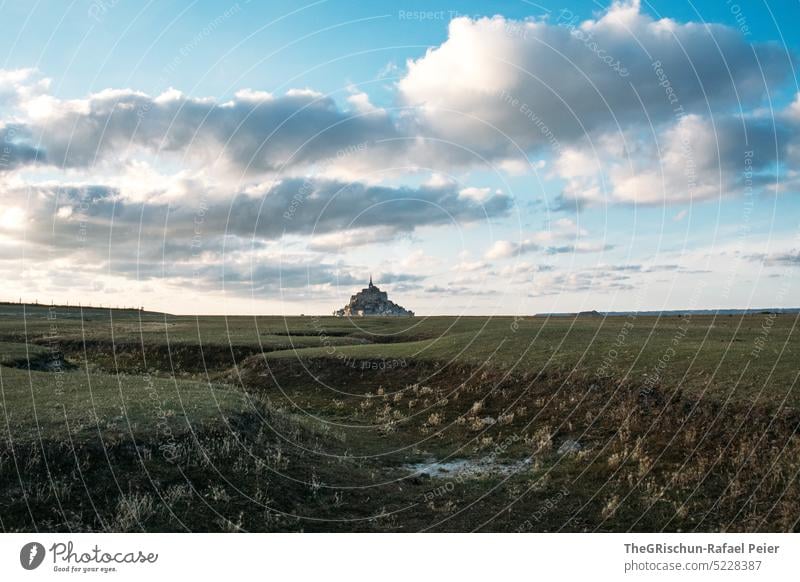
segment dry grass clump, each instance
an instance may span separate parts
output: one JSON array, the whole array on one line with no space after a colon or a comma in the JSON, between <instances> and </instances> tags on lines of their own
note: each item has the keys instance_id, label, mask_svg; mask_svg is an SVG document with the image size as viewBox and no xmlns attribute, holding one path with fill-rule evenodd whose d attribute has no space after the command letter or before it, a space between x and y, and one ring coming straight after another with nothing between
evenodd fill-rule
<instances>
[{"instance_id":1,"label":"dry grass clump","mask_svg":"<svg viewBox=\"0 0 800 582\"><path fill-rule=\"evenodd\" d=\"M130 493L120 495L117 504L116 515L110 529L112 531L119 532L142 531L146 529L145 522L155 514L155 504L153 498L150 494Z\"/></svg>"}]
</instances>

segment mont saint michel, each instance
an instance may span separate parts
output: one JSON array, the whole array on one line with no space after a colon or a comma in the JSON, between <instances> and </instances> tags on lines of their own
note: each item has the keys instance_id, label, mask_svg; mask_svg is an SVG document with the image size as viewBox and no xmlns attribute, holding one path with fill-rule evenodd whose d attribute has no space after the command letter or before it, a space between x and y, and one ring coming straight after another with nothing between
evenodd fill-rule
<instances>
[{"instance_id":1,"label":"mont saint michel","mask_svg":"<svg viewBox=\"0 0 800 582\"><path fill-rule=\"evenodd\" d=\"M390 316L401 317L414 317L414 312L406 309L389 300L387 292L381 290L373 284L371 275L368 286L350 297L350 301L342 308L334 311L333 315L340 317Z\"/></svg>"}]
</instances>

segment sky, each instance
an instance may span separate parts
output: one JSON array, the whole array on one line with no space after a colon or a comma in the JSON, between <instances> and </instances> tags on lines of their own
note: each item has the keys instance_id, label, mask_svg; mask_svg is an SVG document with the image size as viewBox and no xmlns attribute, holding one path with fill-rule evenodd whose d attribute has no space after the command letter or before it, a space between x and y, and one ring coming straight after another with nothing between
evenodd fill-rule
<instances>
[{"instance_id":1,"label":"sky","mask_svg":"<svg viewBox=\"0 0 800 582\"><path fill-rule=\"evenodd\" d=\"M800 5L795 1L699 1L541 2L248 2L95 0L0 2L0 300L131 306L182 314L331 314L372 278L393 300L423 316L797 306L800 239L800 88L797 71Z\"/></svg>"}]
</instances>

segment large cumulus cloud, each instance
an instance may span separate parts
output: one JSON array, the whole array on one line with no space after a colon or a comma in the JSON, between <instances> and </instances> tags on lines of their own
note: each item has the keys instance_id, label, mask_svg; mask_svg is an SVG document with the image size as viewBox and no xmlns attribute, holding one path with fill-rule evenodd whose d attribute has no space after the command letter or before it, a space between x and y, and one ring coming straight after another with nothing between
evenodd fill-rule
<instances>
[{"instance_id":1,"label":"large cumulus cloud","mask_svg":"<svg viewBox=\"0 0 800 582\"><path fill-rule=\"evenodd\" d=\"M670 19L655 19L641 11L638 2L616 3L598 18L579 22L568 11L556 12L548 18L520 22L498 17L477 19L459 18L451 21L447 41L408 63L408 74L398 83L404 101L421 109L421 123L429 132L500 155L515 155L510 139L526 150L571 142L593 132L634 126L645 127L674 119L676 112L705 113L756 105L770 88L787 79L791 72L790 59L779 45L768 43L750 44L738 30L716 24L680 23Z\"/></svg>"},{"instance_id":2,"label":"large cumulus cloud","mask_svg":"<svg viewBox=\"0 0 800 582\"><path fill-rule=\"evenodd\" d=\"M226 164L243 173L271 172L333 160L376 140L396 137L397 131L391 119L377 109L366 112L340 109L332 99L310 91L290 91L280 97L249 91L238 92L234 99L221 103L212 99L191 98L176 91L169 91L156 97L129 90L104 90L83 100L61 101L48 96L41 96L20 105L27 111L28 146L43 150L50 165L68 168L88 167L105 160L123 160L142 150L164 156L175 154L185 163L197 162Z\"/></svg>"}]
</instances>

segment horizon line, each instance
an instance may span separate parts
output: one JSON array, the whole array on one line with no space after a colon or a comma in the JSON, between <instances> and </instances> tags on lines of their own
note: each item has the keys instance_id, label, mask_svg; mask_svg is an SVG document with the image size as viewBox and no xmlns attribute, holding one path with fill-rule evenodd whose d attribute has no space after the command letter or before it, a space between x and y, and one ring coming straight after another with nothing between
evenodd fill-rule
<instances>
[{"instance_id":1,"label":"horizon line","mask_svg":"<svg viewBox=\"0 0 800 582\"><path fill-rule=\"evenodd\" d=\"M793 307L712 307L690 308L665 308L626 310L617 309L609 310L592 309L576 311L553 312L490 314L483 313L450 315L446 314L417 314L412 317L399 317L396 319L414 319L434 317L492 317L503 318L592 316L615 317L637 314L652 316L659 314L675 314L696 313L708 315L720 314L725 315L749 315L761 313L800 313L800 306ZM176 313L165 311L147 309L143 306L138 307L85 305L81 304L62 304L48 303L0 301L0 306L14 306L51 309L85 310L119 312L134 312L142 314L178 317L326 317L344 318L329 314L299 312L295 314L263 313ZM345 319L361 319L378 318L382 316L360 316Z\"/></svg>"}]
</instances>

